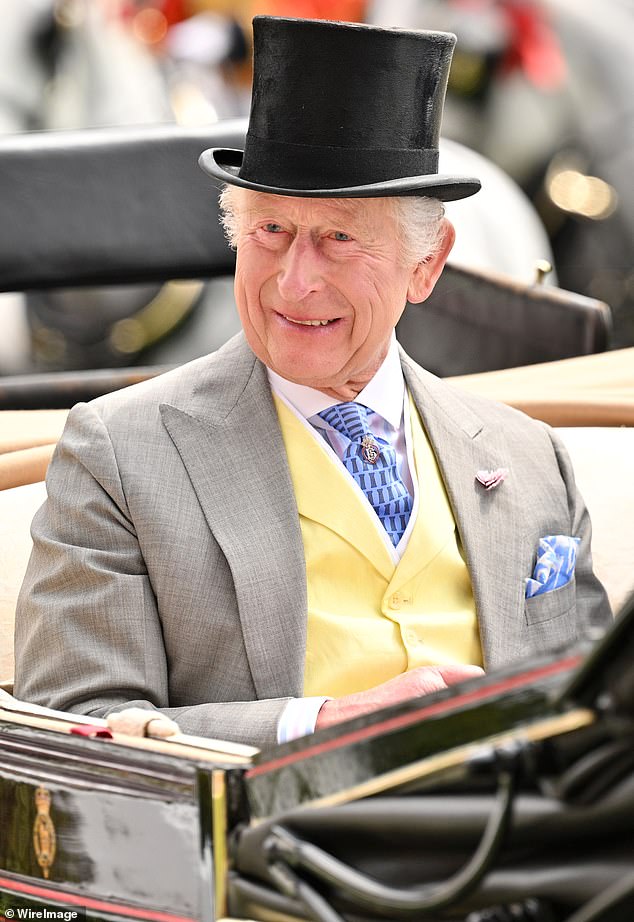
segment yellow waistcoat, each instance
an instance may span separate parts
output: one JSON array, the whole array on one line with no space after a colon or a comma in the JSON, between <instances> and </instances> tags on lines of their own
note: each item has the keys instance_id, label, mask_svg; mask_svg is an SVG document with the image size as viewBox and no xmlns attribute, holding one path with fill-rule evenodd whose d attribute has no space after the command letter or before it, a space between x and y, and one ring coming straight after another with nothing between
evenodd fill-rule
<instances>
[{"instance_id":1,"label":"yellow waistcoat","mask_svg":"<svg viewBox=\"0 0 634 922\"><path fill-rule=\"evenodd\" d=\"M299 514L306 561L308 612L304 695L327 695L336 697L369 688L416 666L455 663L483 664L470 578L460 551L455 521L434 456L416 408L410 398L410 421L419 498L418 511L405 552L396 565L376 523L382 528L376 514L341 463L335 461L280 399L274 398L286 448Z\"/></svg>"}]
</instances>

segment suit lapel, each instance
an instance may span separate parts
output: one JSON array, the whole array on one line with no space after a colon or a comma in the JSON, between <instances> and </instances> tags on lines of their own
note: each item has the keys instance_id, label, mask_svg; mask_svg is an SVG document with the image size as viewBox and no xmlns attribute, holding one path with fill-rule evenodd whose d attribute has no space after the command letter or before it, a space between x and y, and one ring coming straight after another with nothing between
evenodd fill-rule
<instances>
[{"instance_id":1,"label":"suit lapel","mask_svg":"<svg viewBox=\"0 0 634 922\"><path fill-rule=\"evenodd\" d=\"M202 375L185 406L161 406L162 419L181 457L210 528L227 558L233 577L247 655L258 698L300 695L302 691L306 626L306 584L304 556L296 506L282 439L264 367L257 361L240 335L212 357L207 375Z\"/></svg>"},{"instance_id":2,"label":"suit lapel","mask_svg":"<svg viewBox=\"0 0 634 922\"><path fill-rule=\"evenodd\" d=\"M473 588L485 664L490 669L521 654L519 634L523 616L523 578L526 574L526 552L523 539L521 489L513 480L512 451L502 431L495 427L485 427L483 423L461 399L458 392L421 369L403 354L402 358L405 377L434 450L456 521ZM485 491L475 479L477 470L508 467L508 479L491 491Z\"/></svg>"}]
</instances>

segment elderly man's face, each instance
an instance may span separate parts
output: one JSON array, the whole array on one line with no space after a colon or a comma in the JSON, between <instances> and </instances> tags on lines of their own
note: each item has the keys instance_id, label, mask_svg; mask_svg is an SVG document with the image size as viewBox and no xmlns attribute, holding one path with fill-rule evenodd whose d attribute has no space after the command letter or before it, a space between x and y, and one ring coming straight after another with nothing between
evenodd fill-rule
<instances>
[{"instance_id":1,"label":"elderly man's face","mask_svg":"<svg viewBox=\"0 0 634 922\"><path fill-rule=\"evenodd\" d=\"M400 262L396 220L387 199L333 200L278 196L241 190L235 293L242 326L252 350L267 365L286 379L319 389L342 400L352 399L373 376L387 353L392 332L408 300L421 301L429 295L454 239L450 230L442 253L428 262L408 267Z\"/></svg>"}]
</instances>

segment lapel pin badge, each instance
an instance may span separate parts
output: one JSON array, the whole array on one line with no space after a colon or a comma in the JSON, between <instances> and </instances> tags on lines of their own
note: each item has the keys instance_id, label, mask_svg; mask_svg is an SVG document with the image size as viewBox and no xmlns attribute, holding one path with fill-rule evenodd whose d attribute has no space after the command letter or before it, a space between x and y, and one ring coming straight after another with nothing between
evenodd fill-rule
<instances>
[{"instance_id":1,"label":"lapel pin badge","mask_svg":"<svg viewBox=\"0 0 634 922\"><path fill-rule=\"evenodd\" d=\"M502 483L508 474L508 469L504 468L499 468L495 470L479 470L476 474L476 479L487 491L496 487L501 483Z\"/></svg>"}]
</instances>

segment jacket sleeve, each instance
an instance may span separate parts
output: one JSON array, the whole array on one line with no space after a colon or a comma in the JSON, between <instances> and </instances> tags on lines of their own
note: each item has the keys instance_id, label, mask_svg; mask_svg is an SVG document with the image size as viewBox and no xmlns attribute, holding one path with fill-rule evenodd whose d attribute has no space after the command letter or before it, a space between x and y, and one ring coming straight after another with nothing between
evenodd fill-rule
<instances>
[{"instance_id":1,"label":"jacket sleeve","mask_svg":"<svg viewBox=\"0 0 634 922\"><path fill-rule=\"evenodd\" d=\"M203 703L177 707L170 706L168 663L157 602L121 480L115 451L100 417L91 408L81 404L72 411L46 476L48 499L35 516L32 526L33 548L16 610L15 650L16 664L15 694L20 699L56 709L101 717L128 706L155 708L177 721L185 733L247 743L262 748L276 743L277 722L289 698Z\"/></svg>"}]
</instances>

